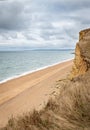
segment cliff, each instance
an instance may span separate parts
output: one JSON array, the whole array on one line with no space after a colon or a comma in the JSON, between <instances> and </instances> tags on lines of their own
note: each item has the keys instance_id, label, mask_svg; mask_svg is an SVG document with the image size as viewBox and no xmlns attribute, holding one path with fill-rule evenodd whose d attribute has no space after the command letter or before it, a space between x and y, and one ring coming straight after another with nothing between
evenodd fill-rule
<instances>
[{"instance_id":1,"label":"cliff","mask_svg":"<svg viewBox=\"0 0 90 130\"><path fill-rule=\"evenodd\" d=\"M71 75L73 78L74 79L72 80L68 80L58 81L55 87L56 87L59 93L57 94L55 99L50 99L46 105L41 111L36 111L35 109L32 113L28 113L28 112L22 116L16 118L12 117L13 118L9 119L8 124L4 127L0 129L1 130L90 130L90 70L90 29L86 29L88 30L84 30L79 33L79 41L76 46L75 52L75 56L74 63ZM78 77L76 78L73 77Z\"/></svg>"},{"instance_id":2,"label":"cliff","mask_svg":"<svg viewBox=\"0 0 90 130\"><path fill-rule=\"evenodd\" d=\"M87 71L90 69L90 29L85 29L87 30L81 30L83 31L79 32L79 41L76 45L75 54L74 64L72 70L70 78L72 78L76 77L80 75L82 75Z\"/></svg>"}]
</instances>

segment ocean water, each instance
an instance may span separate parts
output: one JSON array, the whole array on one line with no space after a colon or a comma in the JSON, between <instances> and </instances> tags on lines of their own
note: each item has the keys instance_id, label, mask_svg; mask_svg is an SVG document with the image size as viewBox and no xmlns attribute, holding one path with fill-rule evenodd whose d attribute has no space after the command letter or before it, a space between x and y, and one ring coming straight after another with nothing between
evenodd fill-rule
<instances>
[{"instance_id":1,"label":"ocean water","mask_svg":"<svg viewBox=\"0 0 90 130\"><path fill-rule=\"evenodd\" d=\"M75 51L71 50L53 50L55 51L49 50L36 50L32 51L7 51L3 52L5 51L0 52L0 83L5 82L6 82L6 81L11 79L22 75L25 74L35 71L39 69L41 69L45 67L47 67L51 65L55 65L54 64L62 62L66 60L74 58L74 55L72 53Z\"/></svg>"}]
</instances>

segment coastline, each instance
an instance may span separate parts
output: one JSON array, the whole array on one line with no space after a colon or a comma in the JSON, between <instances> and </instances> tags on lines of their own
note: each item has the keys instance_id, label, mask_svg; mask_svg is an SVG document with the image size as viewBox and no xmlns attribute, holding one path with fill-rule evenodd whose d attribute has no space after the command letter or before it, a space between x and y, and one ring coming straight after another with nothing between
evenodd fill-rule
<instances>
[{"instance_id":1,"label":"coastline","mask_svg":"<svg viewBox=\"0 0 90 130\"><path fill-rule=\"evenodd\" d=\"M52 67L59 64L72 60L74 59L72 58L70 59L64 60L50 65L46 66L33 70L26 72L23 73L19 75L10 77L5 79L1 81L0 80L0 85L4 83L7 83L9 81L22 77L27 75L30 74L37 72L41 70L47 69L48 67Z\"/></svg>"},{"instance_id":2,"label":"coastline","mask_svg":"<svg viewBox=\"0 0 90 130\"><path fill-rule=\"evenodd\" d=\"M3 125L7 124L8 119L13 115L15 117L16 117L23 114L24 113L29 112L35 109L38 110L42 109L45 105L49 99L53 94L54 93L56 93L56 90L55 85L57 81L61 79L65 79L70 72L72 68L73 60L69 60L55 65L54 66L50 66L41 70L35 71L37 72L30 73L24 76L22 76L18 78L10 80L4 83L0 84L0 119L0 127L5 126Z\"/></svg>"}]
</instances>

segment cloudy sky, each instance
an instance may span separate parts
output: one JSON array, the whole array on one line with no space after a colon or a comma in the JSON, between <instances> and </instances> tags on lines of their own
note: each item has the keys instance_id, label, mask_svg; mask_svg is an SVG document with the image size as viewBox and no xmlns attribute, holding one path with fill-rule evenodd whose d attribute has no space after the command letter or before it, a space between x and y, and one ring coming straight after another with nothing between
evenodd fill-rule
<instances>
[{"instance_id":1,"label":"cloudy sky","mask_svg":"<svg viewBox=\"0 0 90 130\"><path fill-rule=\"evenodd\" d=\"M90 27L90 15L89 17L90 11L90 0L0 0L0 47L1 49L5 48L5 49L14 47L27 48L74 48L76 43L78 39L78 32L83 29L88 28Z\"/></svg>"}]
</instances>

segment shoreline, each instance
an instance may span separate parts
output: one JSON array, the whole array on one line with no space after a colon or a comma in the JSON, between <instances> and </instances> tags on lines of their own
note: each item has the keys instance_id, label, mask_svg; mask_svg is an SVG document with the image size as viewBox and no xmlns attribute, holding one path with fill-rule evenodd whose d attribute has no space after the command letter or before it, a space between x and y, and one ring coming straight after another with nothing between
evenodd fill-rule
<instances>
[{"instance_id":1,"label":"shoreline","mask_svg":"<svg viewBox=\"0 0 90 130\"><path fill-rule=\"evenodd\" d=\"M3 125L7 124L8 119L10 119L12 115L15 117L22 115L24 113L31 112L35 109L37 110L41 110L52 96L54 96L54 94L57 94L57 89L56 87L57 81L67 78L67 76L70 72L72 68L73 62L73 60L69 60L61 63L57 64L53 66L50 66L44 69L36 71L32 73L30 73L24 76L14 79L11 80L4 83L0 84L0 121L0 126L5 126Z\"/></svg>"},{"instance_id":2,"label":"shoreline","mask_svg":"<svg viewBox=\"0 0 90 130\"><path fill-rule=\"evenodd\" d=\"M48 69L46 68L52 67L59 64L69 61L73 60L73 58L65 60L64 60L60 62L55 63L51 65L46 66L33 70L26 72L22 73L22 74L10 77L5 79L1 81L0 80L0 85L4 83L8 83L7 82L12 80L17 79L24 76L37 72L41 70Z\"/></svg>"}]
</instances>

